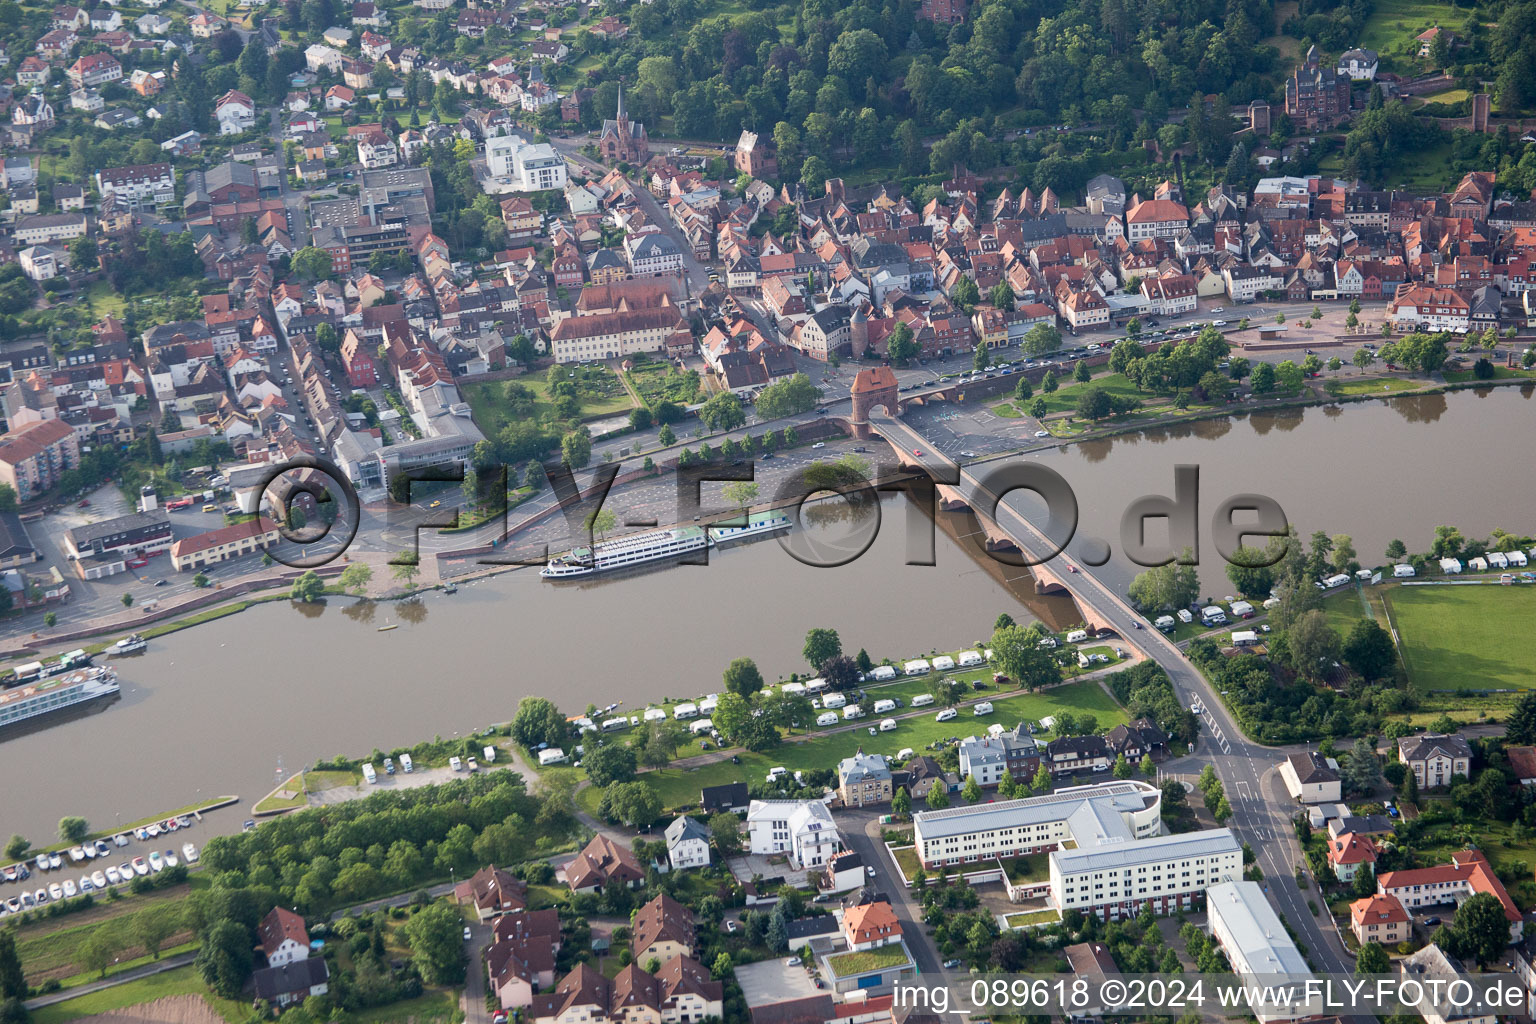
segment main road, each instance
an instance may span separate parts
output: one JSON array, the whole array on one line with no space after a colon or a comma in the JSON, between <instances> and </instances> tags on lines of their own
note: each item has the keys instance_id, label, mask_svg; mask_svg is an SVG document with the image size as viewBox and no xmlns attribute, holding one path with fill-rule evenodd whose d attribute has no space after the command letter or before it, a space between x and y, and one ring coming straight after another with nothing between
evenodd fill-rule
<instances>
[{"instance_id":1,"label":"main road","mask_svg":"<svg viewBox=\"0 0 1536 1024\"><path fill-rule=\"evenodd\" d=\"M1181 702L1201 707L1202 746L1222 782L1234 813L1227 825L1254 850L1263 873L1265 891L1308 950L1313 966L1322 972L1352 972L1354 958L1347 953L1322 896L1314 890L1302 891L1294 876L1303 856L1290 819L1297 806L1288 798L1275 769L1281 754L1246 738L1203 675L1169 639L1145 626L1144 619L1086 566L1072 560L1078 571L1067 576L1070 589L1082 608L1165 669ZM973 509L985 517L996 505L995 522L1015 540L1027 557L1038 565L1055 556L1057 546L1003 497L984 488L975 473L962 465L959 470L959 489ZM928 440L903 422L886 417L875 424L892 443L905 450L927 446ZM1319 908L1317 917L1312 913L1308 900Z\"/></svg>"}]
</instances>

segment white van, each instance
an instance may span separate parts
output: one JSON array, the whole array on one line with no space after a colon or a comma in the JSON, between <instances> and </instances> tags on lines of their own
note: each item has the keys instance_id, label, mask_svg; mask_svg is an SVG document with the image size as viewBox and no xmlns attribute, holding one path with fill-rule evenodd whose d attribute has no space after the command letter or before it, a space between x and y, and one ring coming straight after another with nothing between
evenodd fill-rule
<instances>
[{"instance_id":1,"label":"white van","mask_svg":"<svg viewBox=\"0 0 1536 1024\"><path fill-rule=\"evenodd\" d=\"M1416 569L1410 564L1403 563L1394 565L1393 576L1397 578L1412 577L1416 575Z\"/></svg>"},{"instance_id":2,"label":"white van","mask_svg":"<svg viewBox=\"0 0 1536 1024\"><path fill-rule=\"evenodd\" d=\"M879 732L885 732L894 731L897 727L897 723L895 719L888 718L883 720L879 724Z\"/></svg>"},{"instance_id":3,"label":"white van","mask_svg":"<svg viewBox=\"0 0 1536 1024\"><path fill-rule=\"evenodd\" d=\"M865 713L860 705L856 704L845 707L843 711L843 716L844 720L854 720L863 717Z\"/></svg>"},{"instance_id":4,"label":"white van","mask_svg":"<svg viewBox=\"0 0 1536 1024\"><path fill-rule=\"evenodd\" d=\"M904 664L904 673L908 676L917 676L927 674L931 671L931 665L926 659L915 659Z\"/></svg>"},{"instance_id":5,"label":"white van","mask_svg":"<svg viewBox=\"0 0 1536 1024\"><path fill-rule=\"evenodd\" d=\"M787 768L780 766L769 769L766 778L768 782L774 782L788 774Z\"/></svg>"},{"instance_id":6,"label":"white van","mask_svg":"<svg viewBox=\"0 0 1536 1024\"><path fill-rule=\"evenodd\" d=\"M1088 634L1086 630L1074 630L1066 634L1066 641L1069 643L1080 643L1088 640Z\"/></svg>"},{"instance_id":7,"label":"white van","mask_svg":"<svg viewBox=\"0 0 1536 1024\"><path fill-rule=\"evenodd\" d=\"M911 707L920 707L929 705L933 703L935 699L933 693L915 695L911 701Z\"/></svg>"},{"instance_id":8,"label":"white van","mask_svg":"<svg viewBox=\"0 0 1536 1024\"><path fill-rule=\"evenodd\" d=\"M872 681L888 681L896 678L896 671L894 667L889 665L881 665L873 667L868 674L868 678Z\"/></svg>"},{"instance_id":9,"label":"white van","mask_svg":"<svg viewBox=\"0 0 1536 1024\"><path fill-rule=\"evenodd\" d=\"M1218 625L1227 622L1227 614L1222 608L1216 605L1209 605L1202 608L1201 613L1202 623L1208 626L1213 625Z\"/></svg>"},{"instance_id":10,"label":"white van","mask_svg":"<svg viewBox=\"0 0 1536 1024\"><path fill-rule=\"evenodd\" d=\"M884 714L896 709L897 705L895 701L891 699L880 699L875 702L873 709L876 714Z\"/></svg>"},{"instance_id":11,"label":"white van","mask_svg":"<svg viewBox=\"0 0 1536 1024\"><path fill-rule=\"evenodd\" d=\"M829 726L834 725L840 720L836 712L824 712L818 716L815 723L819 726Z\"/></svg>"},{"instance_id":12,"label":"white van","mask_svg":"<svg viewBox=\"0 0 1536 1024\"><path fill-rule=\"evenodd\" d=\"M847 699L845 695L837 692L833 692L826 695L823 699L823 706L830 709L840 708L847 704Z\"/></svg>"},{"instance_id":13,"label":"white van","mask_svg":"<svg viewBox=\"0 0 1536 1024\"><path fill-rule=\"evenodd\" d=\"M409 754L401 754L400 758L400 762L404 772L408 774L414 772L414 767L412 759Z\"/></svg>"},{"instance_id":14,"label":"white van","mask_svg":"<svg viewBox=\"0 0 1536 1024\"><path fill-rule=\"evenodd\" d=\"M994 709L992 702L984 701L977 704L973 707L973 716L984 716L992 713Z\"/></svg>"},{"instance_id":15,"label":"white van","mask_svg":"<svg viewBox=\"0 0 1536 1024\"><path fill-rule=\"evenodd\" d=\"M958 713L955 708L946 708L937 714L934 719L938 722L944 722L952 720L956 718Z\"/></svg>"},{"instance_id":16,"label":"white van","mask_svg":"<svg viewBox=\"0 0 1536 1024\"><path fill-rule=\"evenodd\" d=\"M364 763L362 766L362 773L367 783L371 785L377 784L378 780L377 774L374 766L370 763Z\"/></svg>"},{"instance_id":17,"label":"white van","mask_svg":"<svg viewBox=\"0 0 1536 1024\"><path fill-rule=\"evenodd\" d=\"M1176 627L1175 619L1169 615L1163 615L1154 620L1154 627L1160 631L1167 632L1173 631Z\"/></svg>"}]
</instances>

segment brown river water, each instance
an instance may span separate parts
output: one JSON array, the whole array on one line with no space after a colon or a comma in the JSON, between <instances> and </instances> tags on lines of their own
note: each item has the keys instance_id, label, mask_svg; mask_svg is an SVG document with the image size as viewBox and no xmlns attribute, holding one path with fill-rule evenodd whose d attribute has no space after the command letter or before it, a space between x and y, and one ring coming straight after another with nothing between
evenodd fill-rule
<instances>
[{"instance_id":1,"label":"brown river water","mask_svg":"<svg viewBox=\"0 0 1536 1024\"><path fill-rule=\"evenodd\" d=\"M508 719L523 695L548 695L571 712L621 699L629 709L654 699L712 692L731 658L751 655L769 679L807 669L799 652L807 628L838 628L846 650L896 658L970 645L986 637L1000 611L1062 627L1074 618L1066 599L1036 599L1026 572L975 555L974 521L964 515L941 514L934 567L906 565L908 518L890 498L874 545L859 558L832 570L800 564L770 537L716 551L707 567L679 566L581 584L552 585L525 568L405 605L340 602L306 608L276 602L157 640L144 655L122 660L123 698L103 711L0 742L0 765L10 782L0 808L0 831L47 841L61 815L80 814L99 828L225 794L240 794L241 806L212 815L211 830L230 830L277 778L319 759L454 735ZM1039 453L1073 487L1082 510L1078 537L1103 537L1118 552L1119 520L1129 502L1145 493L1171 494L1175 464L1199 465L1202 577L1213 595L1230 592L1210 540L1210 514L1230 494L1255 491L1276 499L1305 536L1315 529L1352 534L1363 563L1377 562L1388 539L1401 536L1411 550L1427 549L1436 523L1456 523L1468 537L1499 527L1530 534L1536 486L1527 456L1535 408L1530 387L1233 417ZM1121 593L1137 568L1116 557L1098 572ZM823 540L845 536L851 528L844 522L807 527Z\"/></svg>"}]
</instances>

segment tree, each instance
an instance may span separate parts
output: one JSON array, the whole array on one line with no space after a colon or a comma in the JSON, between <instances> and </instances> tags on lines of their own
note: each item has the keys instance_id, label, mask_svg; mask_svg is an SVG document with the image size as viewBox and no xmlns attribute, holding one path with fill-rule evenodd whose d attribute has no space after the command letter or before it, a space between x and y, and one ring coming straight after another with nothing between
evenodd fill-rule
<instances>
[{"instance_id":1,"label":"tree","mask_svg":"<svg viewBox=\"0 0 1536 1024\"><path fill-rule=\"evenodd\" d=\"M333 263L331 255L324 250L309 246L304 246L290 257L290 267L297 275L312 281L331 277L333 272Z\"/></svg>"},{"instance_id":2,"label":"tree","mask_svg":"<svg viewBox=\"0 0 1536 1024\"><path fill-rule=\"evenodd\" d=\"M1292 667L1305 678L1314 682L1324 680L1340 651L1339 635L1328 622L1325 613L1318 609L1312 609L1301 615L1286 631Z\"/></svg>"},{"instance_id":3,"label":"tree","mask_svg":"<svg viewBox=\"0 0 1536 1024\"><path fill-rule=\"evenodd\" d=\"M1275 366L1274 370L1276 385L1281 389L1289 393L1293 393L1300 390L1304 383L1305 378L1304 371L1291 360L1285 360Z\"/></svg>"},{"instance_id":4,"label":"tree","mask_svg":"<svg viewBox=\"0 0 1536 1024\"><path fill-rule=\"evenodd\" d=\"M130 607L134 604L134 598L132 594L128 593L125 593L121 596L120 601L125 608Z\"/></svg>"},{"instance_id":5,"label":"tree","mask_svg":"<svg viewBox=\"0 0 1536 1024\"><path fill-rule=\"evenodd\" d=\"M723 856L730 856L740 852L741 845L740 819L734 814L727 812L720 812L710 817L708 824L716 847Z\"/></svg>"},{"instance_id":6,"label":"tree","mask_svg":"<svg viewBox=\"0 0 1536 1024\"><path fill-rule=\"evenodd\" d=\"M934 782L926 797L926 805L933 810L941 810L950 806L950 800L946 784L941 779Z\"/></svg>"},{"instance_id":7,"label":"tree","mask_svg":"<svg viewBox=\"0 0 1536 1024\"><path fill-rule=\"evenodd\" d=\"M730 431L738 428L745 423L745 413L740 400L735 394L727 391L721 391L712 396L700 409L698 415L700 419L711 432Z\"/></svg>"},{"instance_id":8,"label":"tree","mask_svg":"<svg viewBox=\"0 0 1536 1024\"><path fill-rule=\"evenodd\" d=\"M1059 383L1058 378L1054 370L1048 370L1043 377L1041 383L1041 389L1046 394L1052 394L1058 389Z\"/></svg>"},{"instance_id":9,"label":"tree","mask_svg":"<svg viewBox=\"0 0 1536 1024\"><path fill-rule=\"evenodd\" d=\"M571 431L564 435L561 441L562 462L572 470L586 467L591 462L592 448L591 438L585 428Z\"/></svg>"},{"instance_id":10,"label":"tree","mask_svg":"<svg viewBox=\"0 0 1536 1024\"><path fill-rule=\"evenodd\" d=\"M1023 349L1031 356L1040 356L1056 351L1061 348L1062 338L1059 329L1044 323L1040 323L1031 328L1025 335L1022 344Z\"/></svg>"},{"instance_id":11,"label":"tree","mask_svg":"<svg viewBox=\"0 0 1536 1024\"><path fill-rule=\"evenodd\" d=\"M978 344L973 352L973 371L978 372L986 370L991 364L990 349L984 344Z\"/></svg>"},{"instance_id":12,"label":"tree","mask_svg":"<svg viewBox=\"0 0 1536 1024\"><path fill-rule=\"evenodd\" d=\"M1502 904L1496 895L1490 892L1479 892L1466 899L1457 910L1450 929L1455 955L1475 960L1481 968L1501 957L1509 943L1509 924Z\"/></svg>"},{"instance_id":13,"label":"tree","mask_svg":"<svg viewBox=\"0 0 1536 1024\"><path fill-rule=\"evenodd\" d=\"M1014 309L1015 299L1011 286L1005 281L1000 281L989 290L989 300L993 306L1004 311L1010 311Z\"/></svg>"},{"instance_id":14,"label":"tree","mask_svg":"<svg viewBox=\"0 0 1536 1024\"><path fill-rule=\"evenodd\" d=\"M66 816L61 818L58 824L58 834L60 839L66 843L77 844L83 841L89 833L89 825L85 818L77 816Z\"/></svg>"},{"instance_id":15,"label":"tree","mask_svg":"<svg viewBox=\"0 0 1536 1024\"><path fill-rule=\"evenodd\" d=\"M633 748L612 742L593 747L589 742L583 758L583 765L592 784L602 787L618 782L627 782L634 778L637 765L637 758Z\"/></svg>"},{"instance_id":16,"label":"tree","mask_svg":"<svg viewBox=\"0 0 1536 1024\"><path fill-rule=\"evenodd\" d=\"M1034 400L1029 411L1031 416L1038 420L1042 420L1048 412L1048 407L1044 397L1039 397Z\"/></svg>"},{"instance_id":17,"label":"tree","mask_svg":"<svg viewBox=\"0 0 1536 1024\"><path fill-rule=\"evenodd\" d=\"M904 367L918 352L918 347L910 327L903 322L898 322L887 339L887 354L893 364Z\"/></svg>"},{"instance_id":18,"label":"tree","mask_svg":"<svg viewBox=\"0 0 1536 1024\"><path fill-rule=\"evenodd\" d=\"M8 928L0 931L0 1000L22 1000L29 994L22 965L16 949L14 939L15 929Z\"/></svg>"},{"instance_id":19,"label":"tree","mask_svg":"<svg viewBox=\"0 0 1536 1024\"><path fill-rule=\"evenodd\" d=\"M910 816L912 805L911 798L906 787L898 787L892 798L891 805L893 814L903 818Z\"/></svg>"},{"instance_id":20,"label":"tree","mask_svg":"<svg viewBox=\"0 0 1536 1024\"><path fill-rule=\"evenodd\" d=\"M670 447L676 443L676 437L675 433L670 425L664 424L660 429L658 433L658 442L664 447Z\"/></svg>"},{"instance_id":21,"label":"tree","mask_svg":"<svg viewBox=\"0 0 1536 1024\"><path fill-rule=\"evenodd\" d=\"M108 925L97 928L91 931L78 948L78 953L82 965L96 972L99 978L105 978L107 970L114 962L124 945L116 927Z\"/></svg>"},{"instance_id":22,"label":"tree","mask_svg":"<svg viewBox=\"0 0 1536 1024\"><path fill-rule=\"evenodd\" d=\"M1229 579L1240 594L1246 597L1266 597L1273 589L1275 576L1273 566L1260 564L1268 558L1265 552L1256 548L1241 546L1233 552L1225 571Z\"/></svg>"},{"instance_id":23,"label":"tree","mask_svg":"<svg viewBox=\"0 0 1536 1024\"><path fill-rule=\"evenodd\" d=\"M1361 946L1357 954L1356 965L1356 971L1358 975L1385 974L1390 971L1390 959L1385 949L1379 943L1372 941Z\"/></svg>"},{"instance_id":24,"label":"tree","mask_svg":"<svg viewBox=\"0 0 1536 1024\"><path fill-rule=\"evenodd\" d=\"M248 928L237 921L227 919L214 922L204 935L195 963L205 983L217 994L226 999L239 999L242 988L252 969L252 936Z\"/></svg>"},{"instance_id":25,"label":"tree","mask_svg":"<svg viewBox=\"0 0 1536 1024\"><path fill-rule=\"evenodd\" d=\"M1133 579L1128 589L1129 598L1143 612L1155 612L1168 611L1189 606L1198 598L1200 590L1198 574L1194 564L1179 564L1193 561L1193 554L1186 550L1179 558L1167 564L1143 571Z\"/></svg>"},{"instance_id":26,"label":"tree","mask_svg":"<svg viewBox=\"0 0 1536 1024\"><path fill-rule=\"evenodd\" d=\"M962 275L952 290L949 298L953 304L967 313L971 311L980 298L976 283L970 277Z\"/></svg>"},{"instance_id":27,"label":"tree","mask_svg":"<svg viewBox=\"0 0 1536 1024\"><path fill-rule=\"evenodd\" d=\"M1145 777L1152 777L1155 773L1155 765L1149 754L1144 754L1139 763L1138 768Z\"/></svg>"},{"instance_id":28,"label":"tree","mask_svg":"<svg viewBox=\"0 0 1536 1024\"><path fill-rule=\"evenodd\" d=\"M733 660L724 672L723 681L727 690L749 699L764 687L762 675L751 658L742 657Z\"/></svg>"},{"instance_id":29,"label":"tree","mask_svg":"<svg viewBox=\"0 0 1536 1024\"><path fill-rule=\"evenodd\" d=\"M1073 376L1074 380L1079 383L1087 383L1091 378L1091 372L1085 360L1080 360L1074 365Z\"/></svg>"},{"instance_id":30,"label":"tree","mask_svg":"<svg viewBox=\"0 0 1536 1024\"><path fill-rule=\"evenodd\" d=\"M818 668L818 673L832 690L843 691L851 689L858 683L860 672L856 660L839 653L823 661Z\"/></svg>"},{"instance_id":31,"label":"tree","mask_svg":"<svg viewBox=\"0 0 1536 1024\"><path fill-rule=\"evenodd\" d=\"M781 901L770 914L765 934L765 942L769 948L777 952L787 951L789 940L786 914Z\"/></svg>"},{"instance_id":32,"label":"tree","mask_svg":"<svg viewBox=\"0 0 1536 1024\"><path fill-rule=\"evenodd\" d=\"M1021 407L1033 397L1033 384L1026 376L1020 376L1017 381L1014 392L1014 397Z\"/></svg>"},{"instance_id":33,"label":"tree","mask_svg":"<svg viewBox=\"0 0 1536 1024\"><path fill-rule=\"evenodd\" d=\"M840 638L836 630L827 628L812 628L807 632L802 652L808 663L814 668L818 668L829 659L842 653Z\"/></svg>"},{"instance_id":34,"label":"tree","mask_svg":"<svg viewBox=\"0 0 1536 1024\"><path fill-rule=\"evenodd\" d=\"M994 653L994 663L1000 671L1025 688L1037 690L1061 681L1061 669L1049 652L1040 646L1046 635L1044 627L1038 622L1028 627L1010 626L995 630L989 644Z\"/></svg>"},{"instance_id":35,"label":"tree","mask_svg":"<svg viewBox=\"0 0 1536 1024\"><path fill-rule=\"evenodd\" d=\"M0 512L15 512L19 506L16 489L7 483L0 483Z\"/></svg>"},{"instance_id":36,"label":"tree","mask_svg":"<svg viewBox=\"0 0 1536 1024\"><path fill-rule=\"evenodd\" d=\"M308 570L295 580L290 591L290 600L302 603L312 603L321 599L324 593L325 584L319 575L312 570Z\"/></svg>"},{"instance_id":37,"label":"tree","mask_svg":"<svg viewBox=\"0 0 1536 1024\"><path fill-rule=\"evenodd\" d=\"M1511 745L1529 745L1536 742L1536 691L1527 690L1518 700L1508 719L1505 743Z\"/></svg>"},{"instance_id":38,"label":"tree","mask_svg":"<svg viewBox=\"0 0 1536 1024\"><path fill-rule=\"evenodd\" d=\"M412 950L412 958L425 983L433 985L448 985L462 980L464 976L464 950L462 936L463 919L457 907L447 902L434 902L409 917L401 929Z\"/></svg>"},{"instance_id":39,"label":"tree","mask_svg":"<svg viewBox=\"0 0 1536 1024\"><path fill-rule=\"evenodd\" d=\"M961 796L967 803L974 804L978 802L982 795L980 786L974 774L968 774L961 791Z\"/></svg>"},{"instance_id":40,"label":"tree","mask_svg":"<svg viewBox=\"0 0 1536 1024\"><path fill-rule=\"evenodd\" d=\"M365 592L372 578L372 569L364 563L359 562L348 565L338 578L338 583L344 591L359 595Z\"/></svg>"},{"instance_id":41,"label":"tree","mask_svg":"<svg viewBox=\"0 0 1536 1024\"><path fill-rule=\"evenodd\" d=\"M1251 379L1251 389L1256 394L1266 394L1271 393L1275 390L1277 379L1276 369L1273 364L1265 362L1259 362L1254 368Z\"/></svg>"},{"instance_id":42,"label":"tree","mask_svg":"<svg viewBox=\"0 0 1536 1024\"><path fill-rule=\"evenodd\" d=\"M757 413L764 420L781 418L806 412L815 407L821 396L809 377L802 372L763 388L755 403Z\"/></svg>"},{"instance_id":43,"label":"tree","mask_svg":"<svg viewBox=\"0 0 1536 1024\"><path fill-rule=\"evenodd\" d=\"M1042 762L1030 784L1031 792L1037 795L1041 795L1050 791L1052 787L1052 777L1049 769L1046 764Z\"/></svg>"},{"instance_id":44,"label":"tree","mask_svg":"<svg viewBox=\"0 0 1536 1024\"><path fill-rule=\"evenodd\" d=\"M393 578L401 583L404 588L409 590L412 586L416 577L420 574L419 561L419 555L412 553L400 556L396 561L391 563Z\"/></svg>"},{"instance_id":45,"label":"tree","mask_svg":"<svg viewBox=\"0 0 1536 1024\"><path fill-rule=\"evenodd\" d=\"M531 751L543 742L552 746L563 746L570 734L570 727L564 715L554 703L546 698L529 696L521 700L510 726L510 734L514 741Z\"/></svg>"},{"instance_id":46,"label":"tree","mask_svg":"<svg viewBox=\"0 0 1536 1024\"><path fill-rule=\"evenodd\" d=\"M1352 627L1342 647L1343 662L1368 682L1385 678L1391 675L1395 666L1395 648L1390 634L1373 619L1359 619Z\"/></svg>"},{"instance_id":47,"label":"tree","mask_svg":"<svg viewBox=\"0 0 1536 1024\"><path fill-rule=\"evenodd\" d=\"M1381 783L1382 777L1381 765L1375 751L1367 740L1361 736L1352 745L1349 758L1342 772L1343 781L1350 790L1363 794L1369 794Z\"/></svg>"},{"instance_id":48,"label":"tree","mask_svg":"<svg viewBox=\"0 0 1536 1024\"><path fill-rule=\"evenodd\" d=\"M181 924L176 913L158 909L139 911L133 918L133 932L140 945L156 960L164 941L174 933Z\"/></svg>"},{"instance_id":49,"label":"tree","mask_svg":"<svg viewBox=\"0 0 1536 1024\"><path fill-rule=\"evenodd\" d=\"M661 800L646 782L637 780L629 782L617 783L606 788L600 802L599 809L603 816L626 825L638 826L652 824L661 813L663 808Z\"/></svg>"},{"instance_id":50,"label":"tree","mask_svg":"<svg viewBox=\"0 0 1536 1024\"><path fill-rule=\"evenodd\" d=\"M1377 887L1374 868L1369 864L1361 864L1352 882L1352 894L1359 899L1368 898L1376 893Z\"/></svg>"}]
</instances>

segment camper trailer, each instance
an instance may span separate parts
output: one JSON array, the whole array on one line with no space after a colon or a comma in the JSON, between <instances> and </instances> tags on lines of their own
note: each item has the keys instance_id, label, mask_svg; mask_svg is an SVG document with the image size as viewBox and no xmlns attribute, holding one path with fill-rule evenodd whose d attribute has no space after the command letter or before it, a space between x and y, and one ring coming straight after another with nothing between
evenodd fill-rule
<instances>
[{"instance_id":1,"label":"camper trailer","mask_svg":"<svg viewBox=\"0 0 1536 1024\"><path fill-rule=\"evenodd\" d=\"M911 701L911 707L920 707L929 705L933 703L935 699L933 693L915 695Z\"/></svg>"},{"instance_id":2,"label":"camper trailer","mask_svg":"<svg viewBox=\"0 0 1536 1024\"><path fill-rule=\"evenodd\" d=\"M873 709L876 714L884 714L896 709L897 705L895 701L891 699L880 699L875 702Z\"/></svg>"},{"instance_id":3,"label":"camper trailer","mask_svg":"<svg viewBox=\"0 0 1536 1024\"><path fill-rule=\"evenodd\" d=\"M1416 575L1416 569L1410 564L1403 563L1394 565L1393 570L1393 576L1397 578L1412 577Z\"/></svg>"},{"instance_id":4,"label":"camper trailer","mask_svg":"<svg viewBox=\"0 0 1536 1024\"><path fill-rule=\"evenodd\" d=\"M823 707L830 709L841 708L848 702L845 694L834 692L826 695L823 701Z\"/></svg>"},{"instance_id":5,"label":"camper trailer","mask_svg":"<svg viewBox=\"0 0 1536 1024\"><path fill-rule=\"evenodd\" d=\"M885 718L879 724L879 732L885 732L894 731L897 727L897 723L895 719L889 718Z\"/></svg>"},{"instance_id":6,"label":"camper trailer","mask_svg":"<svg viewBox=\"0 0 1536 1024\"><path fill-rule=\"evenodd\" d=\"M916 659L911 661L906 662L904 666L904 673L908 676L918 676L930 673L932 667L928 661L924 659Z\"/></svg>"},{"instance_id":7,"label":"camper trailer","mask_svg":"<svg viewBox=\"0 0 1536 1024\"><path fill-rule=\"evenodd\" d=\"M982 664L983 659L979 651L972 650L960 652L958 656L958 664L962 667L969 667Z\"/></svg>"},{"instance_id":8,"label":"camper trailer","mask_svg":"<svg viewBox=\"0 0 1536 1024\"><path fill-rule=\"evenodd\" d=\"M896 678L896 671L893 666L885 665L873 667L868 674L868 678L872 681L888 681Z\"/></svg>"},{"instance_id":9,"label":"camper trailer","mask_svg":"<svg viewBox=\"0 0 1536 1024\"><path fill-rule=\"evenodd\" d=\"M1231 603L1231 611L1233 616L1246 619L1254 616L1255 612L1252 604L1243 600L1238 600Z\"/></svg>"},{"instance_id":10,"label":"camper trailer","mask_svg":"<svg viewBox=\"0 0 1536 1024\"><path fill-rule=\"evenodd\" d=\"M820 714L816 720L816 724L823 727L837 724L839 718L836 712L827 711Z\"/></svg>"}]
</instances>

